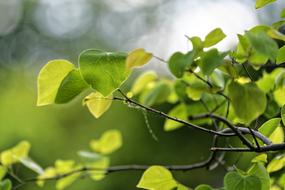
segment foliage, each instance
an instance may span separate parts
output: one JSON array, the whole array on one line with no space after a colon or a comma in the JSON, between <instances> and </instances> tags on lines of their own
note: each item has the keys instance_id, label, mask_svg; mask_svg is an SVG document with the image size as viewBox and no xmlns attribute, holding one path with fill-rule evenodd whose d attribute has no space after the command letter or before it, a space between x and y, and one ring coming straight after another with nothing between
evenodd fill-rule
<instances>
[{"instance_id":1,"label":"foliage","mask_svg":"<svg viewBox=\"0 0 285 190\"><path fill-rule=\"evenodd\" d=\"M90 151L83 150L78 152L83 161L79 163L72 160L56 160L54 165L43 169L29 157L30 144L24 141L0 154L0 189L10 190L12 186L10 179L5 177L9 175L14 176L11 169L13 165L21 164L36 172L38 176L28 181L19 180L15 187L33 181L42 187L47 180L56 180L56 189L63 190L83 175L87 175L95 181L103 179L108 173L130 170L145 170L136 187L151 190L185 190L190 188L183 185L174 178L171 171L186 171L203 167L211 169L213 165L219 165L221 161L216 156L218 151L242 152L253 152L257 153L245 171L231 166L223 181L223 188L214 188L205 184L198 185L194 190L257 190L282 189L285 185L285 176L279 173L285 166L285 154L280 154L285 147L284 139L285 107L285 35L279 30L282 22L278 21L270 26L259 25L237 36L238 42L234 50L223 52L213 47L227 36L219 27L211 31L203 40L196 36L187 38L192 45L192 50L185 53L176 52L166 61L141 48L133 50L129 53L117 52L106 52L101 50L91 49L83 51L78 57L78 67L66 60L51 60L41 70L38 76L38 106L67 103L87 90L92 92L83 99L83 105L86 105L93 116L99 118L110 108L113 101L121 101L130 107L142 110L146 119L146 112L156 114L165 118L164 131L176 130L182 127L187 127L213 135L212 152L207 160L191 165L146 166L142 165L132 165L110 166L110 159L108 155L122 146L122 136L120 132L114 129L106 132L98 139L90 141ZM148 63L153 58L168 64L169 71L173 74L172 78L159 78L155 72L151 71L143 72L136 80L127 95L120 89L134 69ZM168 114L155 109L151 106L169 103L172 107ZM276 0L256 0L256 8L260 8ZM239 143L233 147L231 137L237 137ZM219 138L227 138L227 141L217 143ZM151 135L155 136L147 124ZM280 15L284 18L284 9Z\"/></svg>"}]
</instances>

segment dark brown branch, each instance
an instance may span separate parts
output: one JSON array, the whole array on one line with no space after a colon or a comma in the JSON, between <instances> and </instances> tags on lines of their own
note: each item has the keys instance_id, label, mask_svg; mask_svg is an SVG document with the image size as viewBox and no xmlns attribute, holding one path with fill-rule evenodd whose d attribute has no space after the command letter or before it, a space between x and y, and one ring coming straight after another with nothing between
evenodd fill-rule
<instances>
[{"instance_id":1,"label":"dark brown branch","mask_svg":"<svg viewBox=\"0 0 285 190\"><path fill-rule=\"evenodd\" d=\"M204 113L206 114L202 114L195 116L190 116L190 119L197 119L208 118L212 118L217 119L217 120L222 122L228 126L236 135L237 136L239 137L243 144L247 146L248 147L253 150L256 149L242 134L234 125L225 118L218 115L217 115L210 113Z\"/></svg>"},{"instance_id":2,"label":"dark brown branch","mask_svg":"<svg viewBox=\"0 0 285 190\"><path fill-rule=\"evenodd\" d=\"M170 116L165 113L161 111L159 111L150 107L148 107L137 102L132 100L125 96L125 98L115 97L114 96L113 100L123 101L125 102L141 108L152 113L154 113L167 119L169 119L175 121L184 125L191 128L208 133L209 134L217 135L222 136L231 136L231 135L224 133L218 132L214 130L207 129L194 124L188 122L181 119Z\"/></svg>"},{"instance_id":3,"label":"dark brown branch","mask_svg":"<svg viewBox=\"0 0 285 190\"><path fill-rule=\"evenodd\" d=\"M276 151L285 150L285 143L282 143L278 144L272 144L264 146L262 146L258 149L253 150L249 148L231 148L233 147L229 148L217 147L213 147L212 146L211 151L220 151L237 152L263 152Z\"/></svg>"},{"instance_id":4,"label":"dark brown branch","mask_svg":"<svg viewBox=\"0 0 285 190\"><path fill-rule=\"evenodd\" d=\"M61 179L72 175L75 174L82 173L80 174L91 172L98 172L98 174L102 174L101 173L106 175L111 173L127 171L144 171L148 169L148 168L153 165L120 165L116 166L112 166L107 168L105 168L83 167L66 173L61 175L53 176L55 177L39 178L37 177L24 180L20 180L22 181L12 189L15 190L19 188L28 183L30 183L38 181L52 181ZM207 168L211 163L213 161L216 154L215 152L211 152L211 153L208 159L204 161L193 164L185 165L168 165L162 166L171 171L188 171L201 168ZM217 140L217 136L214 136L213 143L213 145L216 145Z\"/></svg>"}]
</instances>

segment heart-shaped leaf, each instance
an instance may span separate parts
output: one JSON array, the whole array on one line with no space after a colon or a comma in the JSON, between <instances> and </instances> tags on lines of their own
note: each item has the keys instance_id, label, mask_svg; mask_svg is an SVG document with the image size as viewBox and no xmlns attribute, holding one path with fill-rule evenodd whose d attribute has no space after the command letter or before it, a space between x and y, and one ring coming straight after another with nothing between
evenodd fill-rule
<instances>
[{"instance_id":1,"label":"heart-shaped leaf","mask_svg":"<svg viewBox=\"0 0 285 190\"><path fill-rule=\"evenodd\" d=\"M122 84L127 78L130 72L126 67L126 60L127 54L123 53L111 52L106 52L99 50L86 50L80 54L79 59L80 71L85 81L93 87L96 90L106 97L122 85Z\"/></svg>"},{"instance_id":2,"label":"heart-shaped leaf","mask_svg":"<svg viewBox=\"0 0 285 190\"><path fill-rule=\"evenodd\" d=\"M146 170L140 180L137 186L138 188L142 188L150 190L169 190L174 189L178 185L176 181L174 180L170 171L165 168L161 166L152 166Z\"/></svg>"},{"instance_id":3,"label":"heart-shaped leaf","mask_svg":"<svg viewBox=\"0 0 285 190\"><path fill-rule=\"evenodd\" d=\"M92 93L85 97L83 101L83 105L87 105L87 106L89 110L95 117L96 118L98 118L107 111L110 107L112 103L112 99L113 97L111 93L109 96L105 97L101 94L98 92L94 92L96 93Z\"/></svg>"},{"instance_id":4,"label":"heart-shaped leaf","mask_svg":"<svg viewBox=\"0 0 285 190\"><path fill-rule=\"evenodd\" d=\"M236 82L231 82L229 86L228 85L229 96L232 102L232 105L234 109L236 116L244 122L246 123L250 122L260 115L265 111L266 107L266 101L267 103L266 97L264 92L263 92L253 83L240 84Z\"/></svg>"},{"instance_id":5,"label":"heart-shaped leaf","mask_svg":"<svg viewBox=\"0 0 285 190\"><path fill-rule=\"evenodd\" d=\"M237 172L228 172L224 179L224 184L226 189L229 190L260 190L261 188L261 182L259 178L253 175L248 176L246 175L242 175Z\"/></svg>"}]
</instances>

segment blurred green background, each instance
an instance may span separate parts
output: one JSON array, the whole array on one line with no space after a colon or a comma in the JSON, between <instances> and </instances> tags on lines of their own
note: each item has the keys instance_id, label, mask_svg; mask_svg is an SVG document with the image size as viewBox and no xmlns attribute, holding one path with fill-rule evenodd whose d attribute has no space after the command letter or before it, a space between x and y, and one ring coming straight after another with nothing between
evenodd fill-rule
<instances>
[{"instance_id":1,"label":"blurred green background","mask_svg":"<svg viewBox=\"0 0 285 190\"><path fill-rule=\"evenodd\" d=\"M105 131L109 129L118 129L122 132L124 143L122 148L111 155L111 165L126 164L186 164L204 160L209 154L209 149L211 142L211 136L207 135L185 128L170 132L163 132L163 118L148 114L150 124L158 138L158 143L153 139L147 129L142 113L119 102L114 102L111 109L102 117L96 120L81 103L82 96L66 105L41 107L36 107L36 77L39 70L48 60L59 58L68 59L77 65L77 56L82 50L90 48L102 49L112 51L128 51L137 47L143 47L152 52L156 55L167 59L171 52L178 50L185 51L190 47L183 35L197 35L202 37L215 27L221 27L229 37L218 47L222 49L232 47L236 40L235 34L259 23L270 23L278 18L279 11L284 6L284 2L279 2L259 11L254 11L254 1L248 0L183 0L179 1L163 0L14 0L0 0L0 136L0 151L10 147L22 140L27 140L32 143L31 157L42 166L46 167L53 164L56 159L73 159L78 160L77 150L88 149L90 140L98 137ZM97 182L86 179L79 180L67 190L108 190L112 189L121 190L134 189L142 172L122 172L109 174L104 180ZM179 172L174 173L175 178L186 185L193 186L202 183L209 183L216 187L221 185L224 172L223 166L211 172L202 169L191 171L185 173ZM161 76L170 77L164 64L154 61L142 70L155 69ZM16 170L17 174L26 178L35 174L20 166ZM24 190L40 189L33 184L29 184L19 189ZM125 83L125 89L129 88L138 71ZM163 105L156 108L167 112L171 105ZM51 181L43 189L54 189L54 185ZM247 16L246 21L242 16Z\"/></svg>"}]
</instances>

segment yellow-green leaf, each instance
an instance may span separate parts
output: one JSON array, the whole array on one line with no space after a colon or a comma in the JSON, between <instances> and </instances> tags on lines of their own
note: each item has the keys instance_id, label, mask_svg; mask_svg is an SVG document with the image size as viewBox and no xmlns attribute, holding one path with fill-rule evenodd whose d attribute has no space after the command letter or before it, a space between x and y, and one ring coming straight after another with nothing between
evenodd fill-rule
<instances>
[{"instance_id":1,"label":"yellow-green leaf","mask_svg":"<svg viewBox=\"0 0 285 190\"><path fill-rule=\"evenodd\" d=\"M72 160L62 160L58 159L60 160L56 160L55 165L56 172L59 174L64 174L69 172L73 170L75 166L75 162Z\"/></svg>"},{"instance_id":2,"label":"yellow-green leaf","mask_svg":"<svg viewBox=\"0 0 285 190\"><path fill-rule=\"evenodd\" d=\"M261 154L260 154L253 158L251 162L253 163L262 162L267 163L267 154L263 153Z\"/></svg>"},{"instance_id":3,"label":"yellow-green leaf","mask_svg":"<svg viewBox=\"0 0 285 190\"><path fill-rule=\"evenodd\" d=\"M38 179L36 183L38 186L43 187L45 182L44 178L45 179L50 178L57 176L57 172L55 168L51 167L49 167L45 169L43 174L39 175L37 179Z\"/></svg>"},{"instance_id":4,"label":"yellow-green leaf","mask_svg":"<svg viewBox=\"0 0 285 190\"><path fill-rule=\"evenodd\" d=\"M285 161L285 157L283 156L277 156L279 157L275 157L273 160L272 159L269 163L267 167L267 171L270 173L280 170L283 168Z\"/></svg>"},{"instance_id":5,"label":"yellow-green leaf","mask_svg":"<svg viewBox=\"0 0 285 190\"><path fill-rule=\"evenodd\" d=\"M68 61L66 60L52 60L47 63L41 70L38 76L37 82L38 84L38 94L37 105L40 106L51 104L55 101L58 90L63 80L69 73L71 71L74 69L74 65Z\"/></svg>"},{"instance_id":6,"label":"yellow-green leaf","mask_svg":"<svg viewBox=\"0 0 285 190\"><path fill-rule=\"evenodd\" d=\"M284 141L284 132L282 127L280 126L278 126L275 130L269 137L269 138L272 142L272 143L276 144L285 142Z\"/></svg>"},{"instance_id":7,"label":"yellow-green leaf","mask_svg":"<svg viewBox=\"0 0 285 190\"><path fill-rule=\"evenodd\" d=\"M268 137L274 132L279 125L281 120L280 118L273 118L269 120L262 124L262 125L259 129L260 132L264 135Z\"/></svg>"},{"instance_id":8,"label":"yellow-green leaf","mask_svg":"<svg viewBox=\"0 0 285 190\"><path fill-rule=\"evenodd\" d=\"M70 175L66 177L62 178L58 180L57 179L56 185L56 189L58 190L62 190L71 185L74 181L80 177L80 173L77 173Z\"/></svg>"},{"instance_id":9,"label":"yellow-green leaf","mask_svg":"<svg viewBox=\"0 0 285 190\"><path fill-rule=\"evenodd\" d=\"M174 180L172 175L170 171L165 168L161 166L152 166L146 170L140 180L137 186L139 188L141 188L151 190L169 190L174 189L178 185L176 181Z\"/></svg>"},{"instance_id":10,"label":"yellow-green leaf","mask_svg":"<svg viewBox=\"0 0 285 190\"><path fill-rule=\"evenodd\" d=\"M226 36L222 30L220 29L222 28L217 28L213 30L205 37L205 39L203 43L204 47L210 47L216 44L225 38Z\"/></svg>"},{"instance_id":11,"label":"yellow-green leaf","mask_svg":"<svg viewBox=\"0 0 285 190\"><path fill-rule=\"evenodd\" d=\"M284 105L285 105L285 86L283 86L279 88L274 91L273 94L275 100L280 107Z\"/></svg>"},{"instance_id":12,"label":"yellow-green leaf","mask_svg":"<svg viewBox=\"0 0 285 190\"><path fill-rule=\"evenodd\" d=\"M28 154L30 149L30 144L26 141L22 141L14 147L10 149L6 150L1 153L1 162L4 166L8 166L15 163L19 162L21 158L27 157Z\"/></svg>"},{"instance_id":13,"label":"yellow-green leaf","mask_svg":"<svg viewBox=\"0 0 285 190\"><path fill-rule=\"evenodd\" d=\"M138 48L130 52L127 57L126 62L126 68L129 69L133 68L134 67L138 67L143 65L150 61L151 57L152 59L152 54L148 52L144 51L146 50L142 48Z\"/></svg>"},{"instance_id":14,"label":"yellow-green leaf","mask_svg":"<svg viewBox=\"0 0 285 190\"><path fill-rule=\"evenodd\" d=\"M285 62L285 45L279 49L278 52L276 60L276 64L280 64Z\"/></svg>"},{"instance_id":15,"label":"yellow-green leaf","mask_svg":"<svg viewBox=\"0 0 285 190\"><path fill-rule=\"evenodd\" d=\"M88 162L88 167L99 169L97 170L89 171L89 175L90 174L92 179L96 181L102 180L105 177L106 173L105 169L109 167L109 163L110 163L109 159L106 157L105 157L101 159L100 160L89 163Z\"/></svg>"},{"instance_id":16,"label":"yellow-green leaf","mask_svg":"<svg viewBox=\"0 0 285 190\"><path fill-rule=\"evenodd\" d=\"M275 0L256 0L256 6L255 4L256 9L260 8L268 4L277 1Z\"/></svg>"},{"instance_id":17,"label":"yellow-green leaf","mask_svg":"<svg viewBox=\"0 0 285 190\"><path fill-rule=\"evenodd\" d=\"M4 166L0 165L0 182L6 174L7 170L8 169Z\"/></svg>"},{"instance_id":18,"label":"yellow-green leaf","mask_svg":"<svg viewBox=\"0 0 285 190\"><path fill-rule=\"evenodd\" d=\"M95 118L98 118L108 110L112 103L112 101L113 97L111 93L109 96L105 97L101 94L99 92L95 92L90 94L84 98L83 103L85 106L86 104L89 110Z\"/></svg>"},{"instance_id":19,"label":"yellow-green leaf","mask_svg":"<svg viewBox=\"0 0 285 190\"><path fill-rule=\"evenodd\" d=\"M108 130L102 135L100 139L96 140L92 140L90 143L91 148L96 152L104 154L109 154L120 148L122 144L122 137L120 131L116 130Z\"/></svg>"}]
</instances>

